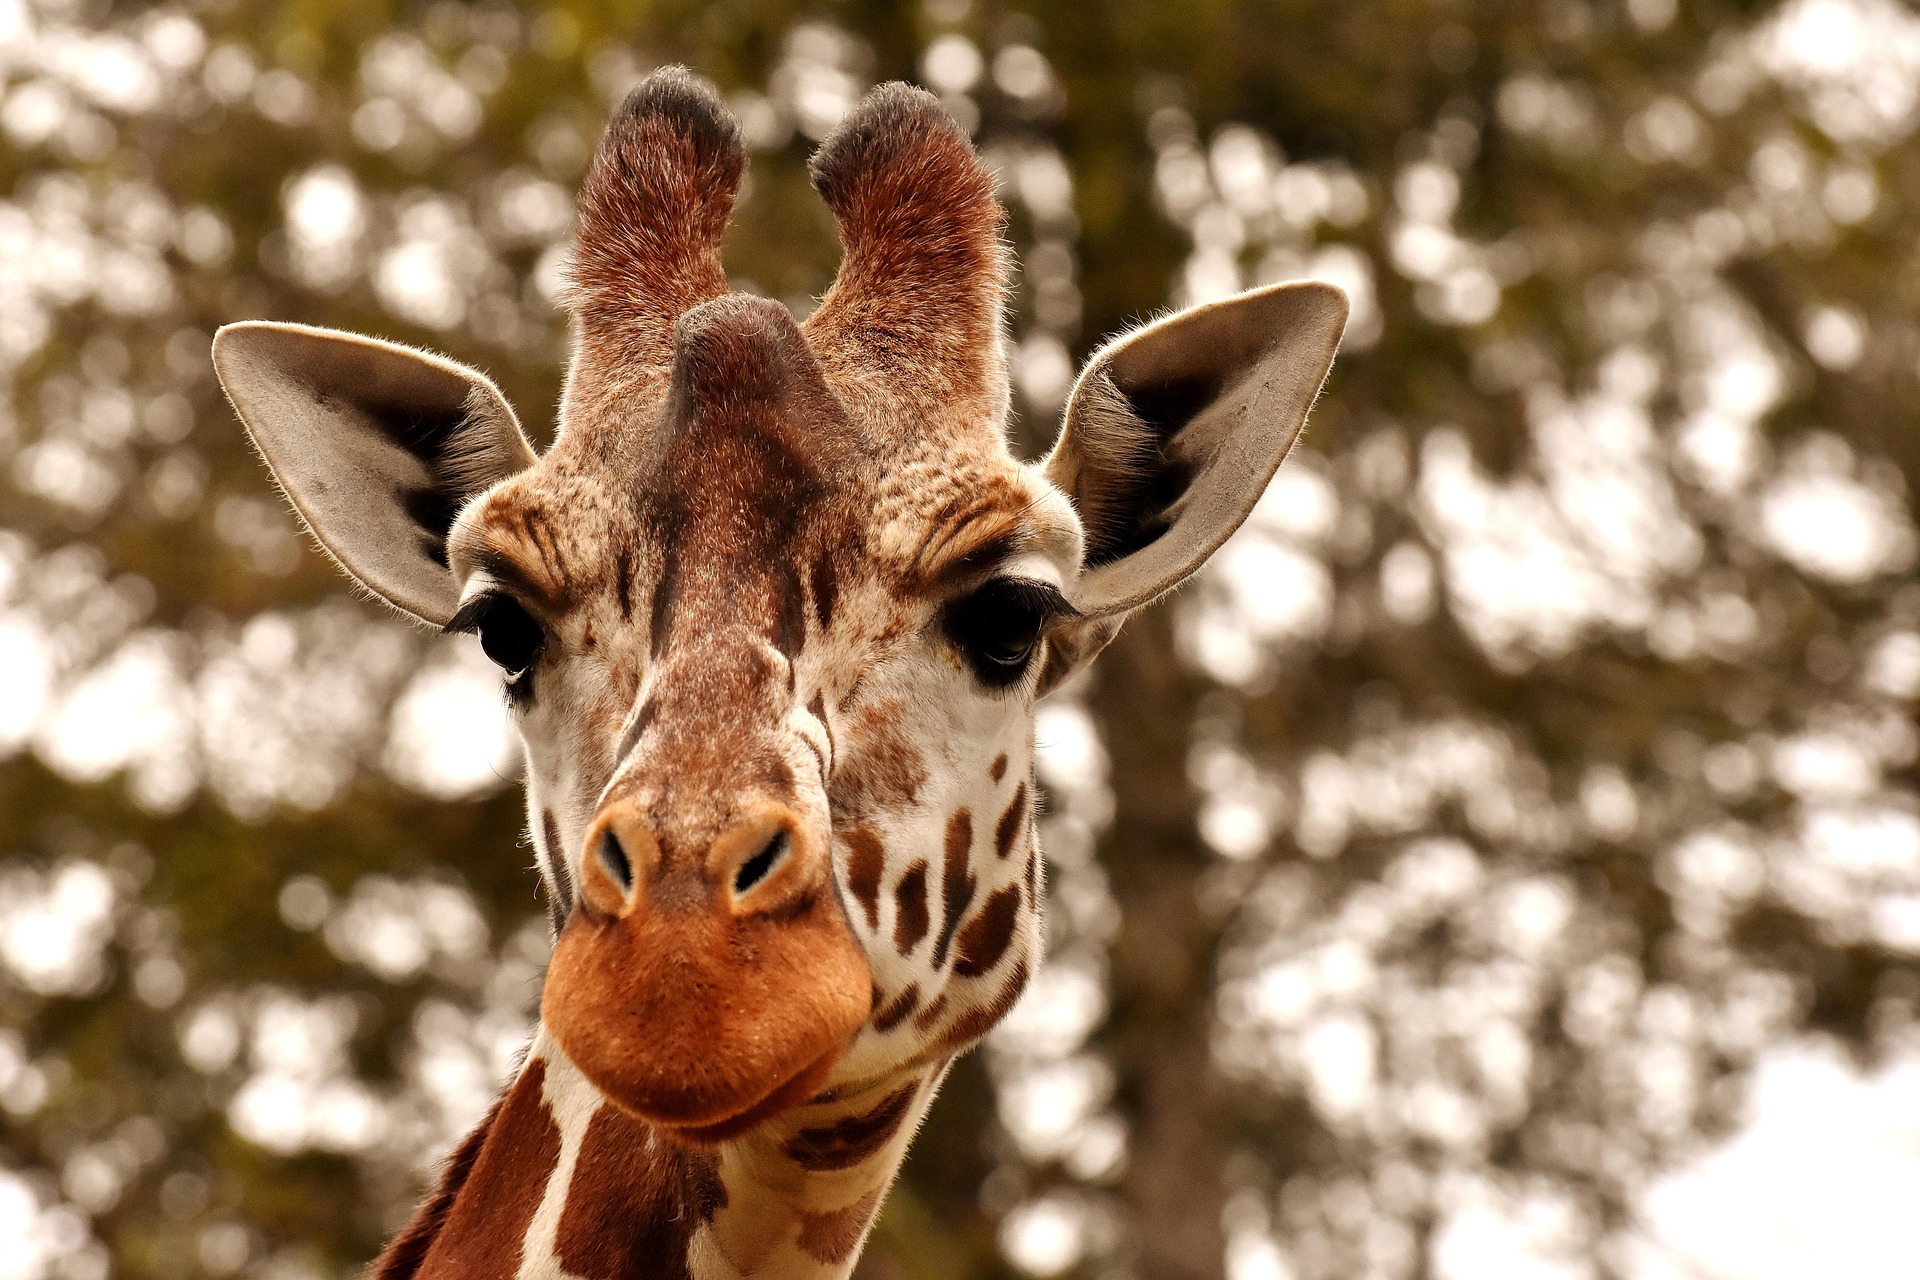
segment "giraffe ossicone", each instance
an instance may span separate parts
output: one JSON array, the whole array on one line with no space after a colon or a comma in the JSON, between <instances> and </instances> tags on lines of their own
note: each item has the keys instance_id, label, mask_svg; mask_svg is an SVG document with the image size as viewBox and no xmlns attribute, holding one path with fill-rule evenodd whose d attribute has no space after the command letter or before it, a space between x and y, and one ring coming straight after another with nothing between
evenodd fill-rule
<instances>
[{"instance_id":1,"label":"giraffe ossicone","mask_svg":"<svg viewBox=\"0 0 1920 1280\"><path fill-rule=\"evenodd\" d=\"M239 323L215 337L215 368L261 455L322 546L371 593L428 624L474 633L502 676L525 747L529 821L557 935L534 1042L522 1070L376 1268L380 1277L845 1276L947 1066L1007 1013L1040 959L1041 876L1031 776L1034 701L1092 659L1125 618L1191 575L1246 517L1290 447L1333 361L1347 302L1323 283L1277 285L1162 319L1104 346L1075 383L1056 448L1037 465L1009 453L1003 214L971 145L928 95L899 84L876 88L820 146L811 175L837 220L845 255L833 286L803 324L780 304L729 290L720 239L746 164L738 127L707 83L676 68L651 75L615 112L583 185L570 292L573 346L554 445L538 455L485 375L412 348L293 324Z\"/></svg>"}]
</instances>

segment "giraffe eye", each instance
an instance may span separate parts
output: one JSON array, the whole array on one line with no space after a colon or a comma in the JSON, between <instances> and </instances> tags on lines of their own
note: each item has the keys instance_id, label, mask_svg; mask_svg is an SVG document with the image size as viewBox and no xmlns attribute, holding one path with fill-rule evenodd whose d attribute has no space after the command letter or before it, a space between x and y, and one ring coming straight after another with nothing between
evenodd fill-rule
<instances>
[{"instance_id":1,"label":"giraffe eye","mask_svg":"<svg viewBox=\"0 0 1920 1280\"><path fill-rule=\"evenodd\" d=\"M518 602L503 594L490 593L476 597L461 608L444 629L448 632L472 632L478 636L483 653L506 673L510 689L519 685L543 648L546 640L542 628Z\"/></svg>"},{"instance_id":2,"label":"giraffe eye","mask_svg":"<svg viewBox=\"0 0 1920 1280\"><path fill-rule=\"evenodd\" d=\"M1025 673L1045 627L1052 618L1071 611L1071 607L1052 585L1025 580L1003 578L994 580L949 605L943 618L946 632L979 680L991 688L1005 688L1017 682Z\"/></svg>"}]
</instances>

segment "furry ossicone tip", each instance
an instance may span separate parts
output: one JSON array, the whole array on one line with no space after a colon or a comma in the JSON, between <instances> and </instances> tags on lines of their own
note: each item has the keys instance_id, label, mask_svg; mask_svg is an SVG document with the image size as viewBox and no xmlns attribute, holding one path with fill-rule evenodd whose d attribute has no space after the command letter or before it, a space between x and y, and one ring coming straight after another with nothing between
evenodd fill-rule
<instances>
[{"instance_id":1,"label":"furry ossicone tip","mask_svg":"<svg viewBox=\"0 0 1920 1280\"><path fill-rule=\"evenodd\" d=\"M741 127L710 83L678 65L654 72L634 88L612 114L582 193L583 222L622 218L654 223L649 229L664 238L711 239L721 233L745 171L746 153Z\"/></svg>"},{"instance_id":2,"label":"furry ossicone tip","mask_svg":"<svg viewBox=\"0 0 1920 1280\"><path fill-rule=\"evenodd\" d=\"M746 152L740 127L711 84L678 66L653 73L633 89L612 115L580 193L578 249L570 273L569 304L593 334L620 334L634 346L626 354L642 365L663 363L670 349L672 320L686 308L728 291L720 256L722 237L745 172Z\"/></svg>"},{"instance_id":3,"label":"furry ossicone tip","mask_svg":"<svg viewBox=\"0 0 1920 1280\"><path fill-rule=\"evenodd\" d=\"M828 134L809 164L813 187L836 214L858 229L861 212L872 212L877 187L891 200L910 205L976 206L994 201L991 177L977 159L969 139L929 92L900 82L889 82L874 89Z\"/></svg>"},{"instance_id":4,"label":"furry ossicone tip","mask_svg":"<svg viewBox=\"0 0 1920 1280\"><path fill-rule=\"evenodd\" d=\"M697 153L717 158L732 157L744 162L744 141L740 126L712 84L683 66L673 65L654 71L633 88L612 114L607 128L610 136L629 133L657 120L692 143Z\"/></svg>"}]
</instances>

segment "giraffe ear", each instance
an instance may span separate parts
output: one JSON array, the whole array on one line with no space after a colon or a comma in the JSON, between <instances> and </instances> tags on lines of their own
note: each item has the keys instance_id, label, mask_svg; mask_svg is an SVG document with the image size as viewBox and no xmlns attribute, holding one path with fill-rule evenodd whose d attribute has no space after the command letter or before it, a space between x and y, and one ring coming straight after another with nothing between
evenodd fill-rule
<instances>
[{"instance_id":1,"label":"giraffe ear","mask_svg":"<svg viewBox=\"0 0 1920 1280\"><path fill-rule=\"evenodd\" d=\"M1044 684L1055 684L1105 646L1127 615L1171 590L1197 570L1246 519L1298 436L1334 358L1349 306L1343 292L1329 284L1308 281L1274 285L1176 314L1111 342L1088 362L1070 397L1058 443L1043 464L1046 477L1073 500L1086 535L1082 566L1070 597L1083 618L1056 636Z\"/></svg>"},{"instance_id":2,"label":"giraffe ear","mask_svg":"<svg viewBox=\"0 0 1920 1280\"><path fill-rule=\"evenodd\" d=\"M288 324L249 322L224 326L213 339L213 361L223 387L277 481L323 546L357 582L400 610L437 626L446 623L457 607L458 589L448 569L444 540L466 499L537 461L509 405L488 377L446 358L357 335Z\"/></svg>"}]
</instances>

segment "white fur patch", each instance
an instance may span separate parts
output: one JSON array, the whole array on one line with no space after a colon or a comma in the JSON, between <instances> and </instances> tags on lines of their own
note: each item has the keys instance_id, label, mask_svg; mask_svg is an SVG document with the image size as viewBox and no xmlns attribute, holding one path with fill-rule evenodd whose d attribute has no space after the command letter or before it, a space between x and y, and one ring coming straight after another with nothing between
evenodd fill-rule
<instances>
[{"instance_id":1,"label":"white fur patch","mask_svg":"<svg viewBox=\"0 0 1920 1280\"><path fill-rule=\"evenodd\" d=\"M544 1193L522 1241L522 1261L514 1280L579 1280L563 1269L555 1253L558 1229L584 1138L594 1114L605 1104L603 1096L591 1086L567 1058L543 1025L537 1033L531 1056L546 1063L542 1095L560 1135L560 1156L546 1183Z\"/></svg>"}]
</instances>

